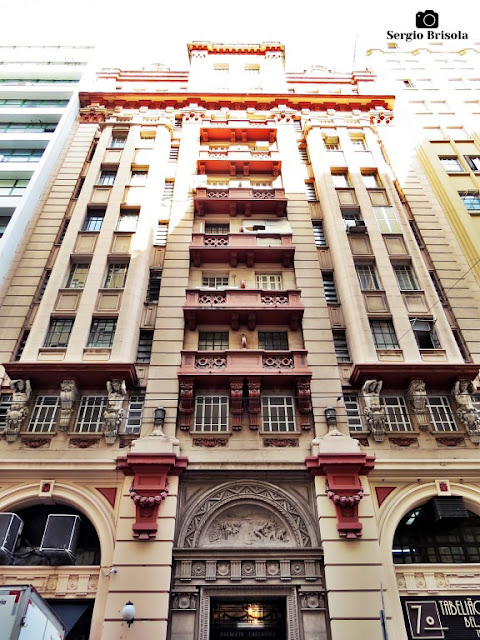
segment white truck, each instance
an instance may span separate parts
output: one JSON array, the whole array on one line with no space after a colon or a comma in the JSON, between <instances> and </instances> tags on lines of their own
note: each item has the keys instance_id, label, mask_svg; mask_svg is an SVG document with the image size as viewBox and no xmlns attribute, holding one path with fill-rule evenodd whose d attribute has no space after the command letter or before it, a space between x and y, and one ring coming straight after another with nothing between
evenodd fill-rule
<instances>
[{"instance_id":1,"label":"white truck","mask_svg":"<svg viewBox=\"0 0 480 640\"><path fill-rule=\"evenodd\" d=\"M35 589L29 585L0 586L0 640L65 640L65 627L58 617Z\"/></svg>"}]
</instances>

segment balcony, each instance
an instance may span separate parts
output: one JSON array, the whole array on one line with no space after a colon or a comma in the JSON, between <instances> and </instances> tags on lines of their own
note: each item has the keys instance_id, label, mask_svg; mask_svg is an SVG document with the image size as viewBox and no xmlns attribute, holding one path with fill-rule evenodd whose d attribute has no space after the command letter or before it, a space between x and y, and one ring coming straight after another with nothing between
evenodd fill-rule
<instances>
[{"instance_id":1,"label":"balcony","mask_svg":"<svg viewBox=\"0 0 480 640\"><path fill-rule=\"evenodd\" d=\"M198 324L230 325L233 330L238 330L240 325L248 326L248 330L254 330L257 324L264 325L268 324L289 326L293 330L298 330L303 317L304 309L301 303L299 290L278 291L270 290L226 289L228 290L186 290L186 303L184 307L184 316L189 330L195 330Z\"/></svg>"},{"instance_id":2,"label":"balcony","mask_svg":"<svg viewBox=\"0 0 480 640\"><path fill-rule=\"evenodd\" d=\"M228 264L232 267L236 267L240 264L245 264L250 268L259 263L280 263L286 268L292 267L295 250L291 235L282 235L278 234L268 235L258 235L243 233L232 233L224 235L214 235L199 233L193 233L190 248L190 255L194 266L199 267L205 263L215 263Z\"/></svg>"},{"instance_id":3,"label":"balcony","mask_svg":"<svg viewBox=\"0 0 480 640\"><path fill-rule=\"evenodd\" d=\"M210 150L200 151L199 158L197 162L198 174L212 173L219 174L228 174L232 176L240 175L247 176L253 174L269 174L275 177L279 175L281 168L281 163L278 151L264 150L252 150L248 149L240 150Z\"/></svg>"},{"instance_id":4,"label":"balcony","mask_svg":"<svg viewBox=\"0 0 480 640\"><path fill-rule=\"evenodd\" d=\"M256 120L251 120L229 119L206 120L200 131L201 142L223 141L234 142L267 141L271 144L275 142L276 138L276 129L272 125L274 120L266 120L262 121Z\"/></svg>"},{"instance_id":5,"label":"balcony","mask_svg":"<svg viewBox=\"0 0 480 640\"><path fill-rule=\"evenodd\" d=\"M255 215L276 215L281 217L286 215L287 201L284 188L261 189L238 187L217 188L197 187L194 199L195 211L197 215L202 216L206 214L228 214L233 217L238 214L246 216Z\"/></svg>"},{"instance_id":6,"label":"balcony","mask_svg":"<svg viewBox=\"0 0 480 640\"><path fill-rule=\"evenodd\" d=\"M270 379L275 386L279 384L278 378L287 379L289 383L299 376L310 378L312 373L307 364L307 350L281 351L272 351L241 349L243 350L209 351L182 351L181 367L178 373L179 376L186 376L190 378L194 376L206 377L219 376L227 377L236 376L262 376L262 385Z\"/></svg>"}]
</instances>

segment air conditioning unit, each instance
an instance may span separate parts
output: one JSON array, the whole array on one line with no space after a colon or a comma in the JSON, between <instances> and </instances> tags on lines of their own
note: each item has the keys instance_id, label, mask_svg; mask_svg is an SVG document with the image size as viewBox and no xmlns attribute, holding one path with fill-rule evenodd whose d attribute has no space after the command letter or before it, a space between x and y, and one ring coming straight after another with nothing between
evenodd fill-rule
<instances>
[{"instance_id":1,"label":"air conditioning unit","mask_svg":"<svg viewBox=\"0 0 480 640\"><path fill-rule=\"evenodd\" d=\"M465 506L464 500L462 496L439 496L432 498L430 503L434 522L447 522L453 520L457 521L465 519L468 519L468 512Z\"/></svg>"},{"instance_id":2,"label":"air conditioning unit","mask_svg":"<svg viewBox=\"0 0 480 640\"><path fill-rule=\"evenodd\" d=\"M355 219L354 224L348 226L348 232L350 233L365 234L367 231L365 223L363 220L356 220Z\"/></svg>"},{"instance_id":3,"label":"air conditioning unit","mask_svg":"<svg viewBox=\"0 0 480 640\"><path fill-rule=\"evenodd\" d=\"M74 564L76 559L76 550L77 546L81 520L79 516L67 514L49 514L39 550L40 552L51 560L53 564Z\"/></svg>"},{"instance_id":4,"label":"air conditioning unit","mask_svg":"<svg viewBox=\"0 0 480 640\"><path fill-rule=\"evenodd\" d=\"M13 554L16 546L17 540L21 533L23 528L23 522L17 514L8 512L0 513L0 565L12 564Z\"/></svg>"}]
</instances>

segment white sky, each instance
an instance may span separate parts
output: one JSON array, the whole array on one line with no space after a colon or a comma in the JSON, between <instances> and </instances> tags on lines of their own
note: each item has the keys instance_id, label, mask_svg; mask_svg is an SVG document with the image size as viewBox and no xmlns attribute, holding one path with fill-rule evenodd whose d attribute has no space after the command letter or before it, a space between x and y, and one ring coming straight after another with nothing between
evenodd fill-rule
<instances>
[{"instance_id":1,"label":"white sky","mask_svg":"<svg viewBox=\"0 0 480 640\"><path fill-rule=\"evenodd\" d=\"M194 40L221 42L248 42L279 41L286 45L287 71L302 71L314 63L341 71L364 68L368 63L364 56L365 50L373 46L385 46L387 30L414 31L416 11L435 10L439 15L439 28L449 32L461 30L469 33L469 41L452 41L452 48L467 46L480 38L480 11L478 0L464 0L457 2L450 0L386 0L275 0L27 0L3 0L3 19L0 25L0 44L95 44L101 46L103 65L130 67L162 62L174 70L188 70L187 43ZM8 1L10 11L5 16L5 6ZM356 64L352 64L356 42ZM425 41L412 44L422 45Z\"/></svg>"}]
</instances>

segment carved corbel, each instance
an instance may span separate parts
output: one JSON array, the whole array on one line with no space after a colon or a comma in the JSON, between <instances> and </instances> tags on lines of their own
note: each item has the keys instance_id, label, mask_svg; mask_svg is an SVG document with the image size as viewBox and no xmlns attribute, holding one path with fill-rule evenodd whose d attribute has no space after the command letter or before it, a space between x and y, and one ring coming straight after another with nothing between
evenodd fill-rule
<instances>
[{"instance_id":1,"label":"carved corbel","mask_svg":"<svg viewBox=\"0 0 480 640\"><path fill-rule=\"evenodd\" d=\"M155 537L158 529L157 520L159 506L168 494L168 476L180 475L188 464L188 458L176 456L175 454L159 454L129 453L126 458L118 458L116 467L128 476L134 476L130 490L130 496L136 506L136 519L132 527L134 537L140 540L148 540Z\"/></svg>"},{"instance_id":2,"label":"carved corbel","mask_svg":"<svg viewBox=\"0 0 480 640\"><path fill-rule=\"evenodd\" d=\"M15 441L24 421L28 414L28 410L27 405L32 393L30 380L26 379L16 379L10 381L10 386L12 390L12 404L7 408L5 435L7 441L11 442Z\"/></svg>"},{"instance_id":3,"label":"carved corbel","mask_svg":"<svg viewBox=\"0 0 480 640\"><path fill-rule=\"evenodd\" d=\"M309 430L311 427L311 418L312 408L311 399L310 380L301 379L297 381L297 389L299 408L301 419L301 430Z\"/></svg>"},{"instance_id":4,"label":"carved corbel","mask_svg":"<svg viewBox=\"0 0 480 640\"><path fill-rule=\"evenodd\" d=\"M321 475L326 476L325 487L327 496L334 504L337 517L337 528L340 537L350 540L354 540L361 537L363 526L358 517L358 507L364 493L359 475L366 475L374 466L374 457L361 453L345 453L326 453L315 456L307 457L305 462L307 467L315 477Z\"/></svg>"},{"instance_id":5,"label":"carved corbel","mask_svg":"<svg viewBox=\"0 0 480 640\"><path fill-rule=\"evenodd\" d=\"M241 430L242 425L243 405L243 378L233 378L230 382L230 396L231 402L232 424L232 430L236 431Z\"/></svg>"},{"instance_id":6,"label":"carved corbel","mask_svg":"<svg viewBox=\"0 0 480 640\"><path fill-rule=\"evenodd\" d=\"M423 380L412 380L409 385L408 390L408 398L419 423L421 431L427 430L429 421L428 412L426 401L427 398L426 393L426 387Z\"/></svg>"},{"instance_id":7,"label":"carved corbel","mask_svg":"<svg viewBox=\"0 0 480 640\"><path fill-rule=\"evenodd\" d=\"M179 405L180 425L180 429L188 431L191 427L192 416L194 411L194 406L195 402L194 397L194 386L193 379L182 379L180 382L180 400Z\"/></svg>"},{"instance_id":8,"label":"carved corbel","mask_svg":"<svg viewBox=\"0 0 480 640\"><path fill-rule=\"evenodd\" d=\"M457 408L457 415L464 426L472 442L476 444L480 444L480 415L473 405L472 394L475 393L475 387L472 381L465 379L460 379L455 382L452 392Z\"/></svg>"},{"instance_id":9,"label":"carved corbel","mask_svg":"<svg viewBox=\"0 0 480 640\"><path fill-rule=\"evenodd\" d=\"M249 405L248 409L250 429L255 430L259 430L260 416L260 393L261 385L260 378L248 378L247 382L248 390Z\"/></svg>"},{"instance_id":10,"label":"carved corbel","mask_svg":"<svg viewBox=\"0 0 480 640\"><path fill-rule=\"evenodd\" d=\"M69 379L61 381L60 388L60 401L61 407L60 411L59 426L59 431L67 431L69 426L75 402L78 400L79 394L77 385L75 380Z\"/></svg>"},{"instance_id":11,"label":"carved corbel","mask_svg":"<svg viewBox=\"0 0 480 640\"><path fill-rule=\"evenodd\" d=\"M380 403L380 393L383 382L380 380L367 380L362 387L362 391L365 403L364 415L369 426L374 440L381 443L384 440L386 427L386 416L384 407Z\"/></svg>"}]
</instances>

